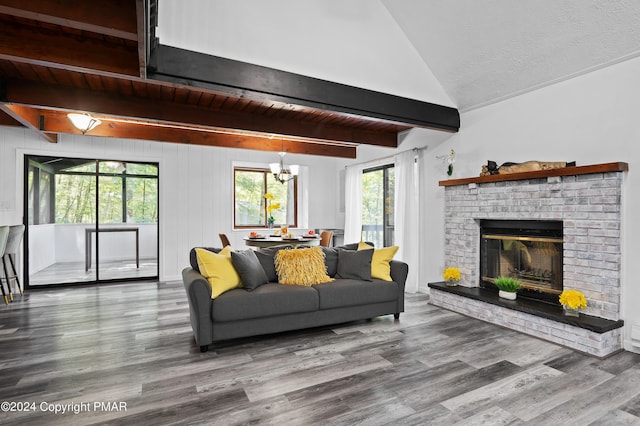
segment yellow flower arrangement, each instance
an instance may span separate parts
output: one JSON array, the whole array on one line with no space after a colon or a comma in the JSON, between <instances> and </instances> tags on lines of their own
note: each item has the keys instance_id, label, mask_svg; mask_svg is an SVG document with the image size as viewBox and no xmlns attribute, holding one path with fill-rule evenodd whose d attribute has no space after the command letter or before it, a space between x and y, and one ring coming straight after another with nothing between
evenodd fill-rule
<instances>
[{"instance_id":1,"label":"yellow flower arrangement","mask_svg":"<svg viewBox=\"0 0 640 426\"><path fill-rule=\"evenodd\" d=\"M455 281L459 281L461 277L459 269L455 267L449 267L444 270L443 276L446 282L451 280Z\"/></svg>"},{"instance_id":2,"label":"yellow flower arrangement","mask_svg":"<svg viewBox=\"0 0 640 426\"><path fill-rule=\"evenodd\" d=\"M278 210L280 207L280 203L269 203L269 206L267 207L267 211L269 214L270 215L273 210Z\"/></svg>"},{"instance_id":3,"label":"yellow flower arrangement","mask_svg":"<svg viewBox=\"0 0 640 426\"><path fill-rule=\"evenodd\" d=\"M564 290L559 297L559 300L562 305L572 309L581 309L587 307L587 302L585 296L581 292L577 290L570 289L568 290Z\"/></svg>"},{"instance_id":4,"label":"yellow flower arrangement","mask_svg":"<svg viewBox=\"0 0 640 426\"><path fill-rule=\"evenodd\" d=\"M267 221L270 226L270 227L274 225L275 219L273 216L272 211L280 209L280 203L274 202L273 203L274 198L273 194L269 193L265 193L264 197L267 201L267 212L269 216L267 219Z\"/></svg>"}]
</instances>

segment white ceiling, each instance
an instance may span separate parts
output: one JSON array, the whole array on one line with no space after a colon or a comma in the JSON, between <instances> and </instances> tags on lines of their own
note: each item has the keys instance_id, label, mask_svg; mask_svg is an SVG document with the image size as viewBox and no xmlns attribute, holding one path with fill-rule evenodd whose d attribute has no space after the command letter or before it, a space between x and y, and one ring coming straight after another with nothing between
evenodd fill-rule
<instances>
[{"instance_id":1,"label":"white ceiling","mask_svg":"<svg viewBox=\"0 0 640 426\"><path fill-rule=\"evenodd\" d=\"M389 93L455 107L463 112L499 101L629 59L640 56L640 0L307 0L279 0L275 2L260 0L161 0L159 32L161 43Z\"/></svg>"},{"instance_id":2,"label":"white ceiling","mask_svg":"<svg viewBox=\"0 0 640 426\"><path fill-rule=\"evenodd\" d=\"M381 0L454 103L462 111L479 107L560 81L640 55L640 0L391 0Z\"/></svg>"}]
</instances>

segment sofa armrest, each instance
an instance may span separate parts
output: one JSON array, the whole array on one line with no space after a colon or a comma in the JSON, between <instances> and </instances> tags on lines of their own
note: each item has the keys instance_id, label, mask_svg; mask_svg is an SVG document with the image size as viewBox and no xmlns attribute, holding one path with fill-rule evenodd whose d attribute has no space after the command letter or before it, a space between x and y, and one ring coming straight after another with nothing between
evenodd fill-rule
<instances>
[{"instance_id":1,"label":"sofa armrest","mask_svg":"<svg viewBox=\"0 0 640 426\"><path fill-rule=\"evenodd\" d=\"M397 305L397 310L396 315L399 315L399 313L404 312L404 294L406 281L408 274L408 264L404 262L396 260L392 260L390 263L390 274L393 281L397 283L399 287L399 291Z\"/></svg>"},{"instance_id":2,"label":"sofa armrest","mask_svg":"<svg viewBox=\"0 0 640 426\"><path fill-rule=\"evenodd\" d=\"M190 267L182 271L183 282L187 295L187 299L189 304L190 318L194 336L197 344L202 348L212 343L213 339L212 322L212 301L211 297L212 291L210 284L202 275Z\"/></svg>"}]
</instances>

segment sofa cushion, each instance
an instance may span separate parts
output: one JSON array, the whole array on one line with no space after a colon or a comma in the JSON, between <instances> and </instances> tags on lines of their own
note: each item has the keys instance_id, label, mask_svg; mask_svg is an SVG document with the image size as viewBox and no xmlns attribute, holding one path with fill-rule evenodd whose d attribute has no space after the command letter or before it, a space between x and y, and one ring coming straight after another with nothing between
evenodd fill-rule
<instances>
[{"instance_id":1,"label":"sofa cushion","mask_svg":"<svg viewBox=\"0 0 640 426\"><path fill-rule=\"evenodd\" d=\"M381 279L387 281L392 281L390 273L390 262L400 247L396 246L392 246L379 249L374 249L374 247L361 241L358 246L358 250L374 250L372 258L371 273L371 278Z\"/></svg>"},{"instance_id":2,"label":"sofa cushion","mask_svg":"<svg viewBox=\"0 0 640 426\"><path fill-rule=\"evenodd\" d=\"M278 276L279 284L307 286L333 281L333 278L327 276L323 250L319 247L299 248L291 250L282 250L277 253L275 260L275 264Z\"/></svg>"},{"instance_id":3,"label":"sofa cushion","mask_svg":"<svg viewBox=\"0 0 640 426\"><path fill-rule=\"evenodd\" d=\"M350 250L339 250L338 255L338 261L336 278L353 279L371 281L371 263L373 254L373 250L352 251Z\"/></svg>"},{"instance_id":4,"label":"sofa cushion","mask_svg":"<svg viewBox=\"0 0 640 426\"><path fill-rule=\"evenodd\" d=\"M231 249L229 245L218 253L214 253L204 249L196 248L197 262L201 273L211 285L212 289L212 293L211 298L214 299L225 292L235 288L241 287L241 280L232 263L231 258Z\"/></svg>"},{"instance_id":5,"label":"sofa cushion","mask_svg":"<svg viewBox=\"0 0 640 426\"><path fill-rule=\"evenodd\" d=\"M228 321L275 316L297 313L316 311L319 307L318 293L312 287L294 286L285 286L274 283L268 283L257 288L253 291L249 292L239 289L229 291L214 300L212 304L212 320L217 321Z\"/></svg>"},{"instance_id":6,"label":"sofa cushion","mask_svg":"<svg viewBox=\"0 0 640 426\"><path fill-rule=\"evenodd\" d=\"M287 249L291 249L294 247L290 245L281 245L265 248L261 248L255 251L256 255L266 274L269 282L277 282L278 278L274 260L276 255L280 250Z\"/></svg>"},{"instance_id":7,"label":"sofa cushion","mask_svg":"<svg viewBox=\"0 0 640 426\"><path fill-rule=\"evenodd\" d=\"M389 282L381 280L366 281L350 279L337 279L333 282L314 286L312 287L318 292L319 298L320 309L328 309L360 305L365 304L386 302L397 300L398 290L398 285L394 282Z\"/></svg>"},{"instance_id":8,"label":"sofa cushion","mask_svg":"<svg viewBox=\"0 0 640 426\"><path fill-rule=\"evenodd\" d=\"M253 250L250 249L242 251L231 251L231 257L232 263L238 274L242 282L242 286L246 291L251 291L262 285L267 283L268 279L262 266Z\"/></svg>"},{"instance_id":9,"label":"sofa cushion","mask_svg":"<svg viewBox=\"0 0 640 426\"><path fill-rule=\"evenodd\" d=\"M202 249L215 253L219 253L222 249L221 248L205 247L197 247L190 250L189 258L191 267L197 272L200 273L200 270L197 262L196 248L201 248Z\"/></svg>"}]
</instances>

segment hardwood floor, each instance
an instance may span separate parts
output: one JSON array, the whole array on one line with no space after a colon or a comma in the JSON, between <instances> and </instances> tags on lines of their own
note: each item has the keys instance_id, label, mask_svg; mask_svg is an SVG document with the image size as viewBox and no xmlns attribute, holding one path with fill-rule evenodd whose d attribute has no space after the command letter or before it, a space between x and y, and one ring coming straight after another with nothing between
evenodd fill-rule
<instances>
[{"instance_id":1,"label":"hardwood floor","mask_svg":"<svg viewBox=\"0 0 640 426\"><path fill-rule=\"evenodd\" d=\"M51 265L46 268L31 275L29 280L31 286L40 286L50 284L65 284L91 282L96 280L96 267L95 262L89 270L85 271L85 262L59 262ZM156 258L143 259L139 260L139 267L134 260L130 261L119 261L101 262L100 267L100 280L121 280L131 278L158 277L158 263Z\"/></svg>"},{"instance_id":2,"label":"hardwood floor","mask_svg":"<svg viewBox=\"0 0 640 426\"><path fill-rule=\"evenodd\" d=\"M640 424L640 355L623 352L602 361L556 345L428 305L427 295L408 295L406 311L397 322L390 316L337 326L224 342L203 355L193 342L182 282L165 283L136 283L28 292L9 306L0 306L0 401L9 401L14 409L27 407L34 410L0 412L1 425L36 424L87 425L91 424L154 425L163 424L385 425L498 425L585 425ZM57 407L68 412L55 414L51 411Z\"/></svg>"}]
</instances>

